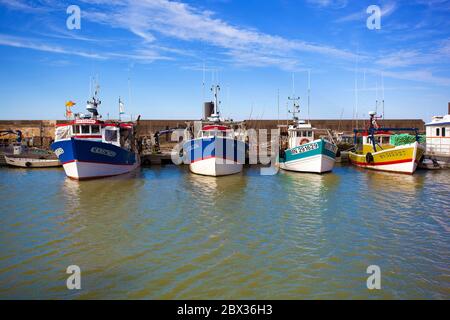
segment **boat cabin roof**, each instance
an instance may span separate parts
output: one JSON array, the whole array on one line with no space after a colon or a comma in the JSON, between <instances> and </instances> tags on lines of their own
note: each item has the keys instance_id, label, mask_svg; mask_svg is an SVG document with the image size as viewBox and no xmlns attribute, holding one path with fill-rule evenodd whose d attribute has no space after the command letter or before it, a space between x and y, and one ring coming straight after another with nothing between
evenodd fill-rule
<instances>
[{"instance_id":1,"label":"boat cabin roof","mask_svg":"<svg viewBox=\"0 0 450 320\"><path fill-rule=\"evenodd\" d=\"M134 126L134 124L129 122L112 122L90 119L78 119L64 123L55 125L58 127L62 127L76 125L98 125L104 127L118 127L126 129L132 129Z\"/></svg>"},{"instance_id":2,"label":"boat cabin roof","mask_svg":"<svg viewBox=\"0 0 450 320\"><path fill-rule=\"evenodd\" d=\"M202 130L205 131L226 131L230 129L226 126L220 125L205 125Z\"/></svg>"},{"instance_id":3,"label":"boat cabin roof","mask_svg":"<svg viewBox=\"0 0 450 320\"><path fill-rule=\"evenodd\" d=\"M450 125L450 115L446 115L444 116L435 116L432 118L432 122L425 124L425 126L435 126Z\"/></svg>"}]
</instances>

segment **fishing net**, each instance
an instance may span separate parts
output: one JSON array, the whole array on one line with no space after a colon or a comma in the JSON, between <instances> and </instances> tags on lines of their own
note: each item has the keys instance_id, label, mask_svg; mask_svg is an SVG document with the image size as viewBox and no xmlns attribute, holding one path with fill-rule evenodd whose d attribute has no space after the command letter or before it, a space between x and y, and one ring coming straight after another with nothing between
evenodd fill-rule
<instances>
[{"instance_id":1,"label":"fishing net","mask_svg":"<svg viewBox=\"0 0 450 320\"><path fill-rule=\"evenodd\" d=\"M390 138L390 144L397 146L413 143L417 140L416 139L415 135L405 134L399 134L395 135L392 135ZM426 139L424 135L419 135L419 143L425 143Z\"/></svg>"}]
</instances>

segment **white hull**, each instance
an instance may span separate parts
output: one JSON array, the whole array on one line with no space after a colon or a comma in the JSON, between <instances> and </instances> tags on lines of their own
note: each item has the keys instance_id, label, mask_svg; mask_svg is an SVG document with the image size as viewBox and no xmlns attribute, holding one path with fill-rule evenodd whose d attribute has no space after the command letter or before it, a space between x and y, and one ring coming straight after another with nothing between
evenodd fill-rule
<instances>
[{"instance_id":1,"label":"white hull","mask_svg":"<svg viewBox=\"0 0 450 320\"><path fill-rule=\"evenodd\" d=\"M57 167L61 166L61 163L56 159L42 159L20 158L16 158L5 156L5 160L8 165L19 167L28 168L38 168Z\"/></svg>"},{"instance_id":2,"label":"white hull","mask_svg":"<svg viewBox=\"0 0 450 320\"><path fill-rule=\"evenodd\" d=\"M322 154L317 155L301 159L291 161L284 163L280 163L280 168L284 170L300 172L322 173L332 171L334 167L336 161L332 158Z\"/></svg>"},{"instance_id":3,"label":"white hull","mask_svg":"<svg viewBox=\"0 0 450 320\"><path fill-rule=\"evenodd\" d=\"M394 164L382 165L370 165L364 166L364 168L382 171L413 174L416 170L418 165L414 160L407 162Z\"/></svg>"},{"instance_id":4,"label":"white hull","mask_svg":"<svg viewBox=\"0 0 450 320\"><path fill-rule=\"evenodd\" d=\"M234 174L241 172L243 168L243 164L238 163L227 160L223 160L219 158L208 158L210 159L200 160L190 164L190 168L191 172L201 175L212 176L222 176Z\"/></svg>"},{"instance_id":5,"label":"white hull","mask_svg":"<svg viewBox=\"0 0 450 320\"><path fill-rule=\"evenodd\" d=\"M106 177L119 175L131 172L140 166L138 162L133 165L117 165L100 163L84 162L74 161L63 165L66 175L70 178L79 180Z\"/></svg>"}]
</instances>

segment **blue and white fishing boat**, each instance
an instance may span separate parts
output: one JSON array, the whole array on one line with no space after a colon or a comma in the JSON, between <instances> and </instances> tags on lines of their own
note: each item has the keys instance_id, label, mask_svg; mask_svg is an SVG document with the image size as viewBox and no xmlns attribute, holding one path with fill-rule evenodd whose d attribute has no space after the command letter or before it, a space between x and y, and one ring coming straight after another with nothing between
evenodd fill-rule
<instances>
[{"instance_id":1,"label":"blue and white fishing boat","mask_svg":"<svg viewBox=\"0 0 450 320\"><path fill-rule=\"evenodd\" d=\"M219 102L218 98L219 86L213 86L214 98L215 98L213 114L208 119L199 132L196 138L188 141L182 146L185 152L185 163L188 163L191 171L196 174L208 176L221 176L235 174L242 171L245 160L245 154L246 146L245 142L238 138L228 123L221 118L218 108Z\"/></svg>"},{"instance_id":2,"label":"blue and white fishing boat","mask_svg":"<svg viewBox=\"0 0 450 320\"><path fill-rule=\"evenodd\" d=\"M58 124L55 131L55 142L50 146L61 162L68 177L79 180L96 178L119 175L130 172L140 166L140 159L137 150L134 137L135 123L131 122L113 121L102 121L97 109L101 102L98 98L98 85L95 93L88 103L86 108L89 114L75 114L75 117L67 123ZM122 108L120 100L118 105Z\"/></svg>"},{"instance_id":3,"label":"blue and white fishing boat","mask_svg":"<svg viewBox=\"0 0 450 320\"><path fill-rule=\"evenodd\" d=\"M284 170L301 172L320 173L329 172L333 170L336 160L337 146L333 143L324 138L315 139L315 135L316 129L311 126L311 124L303 120L299 120L296 115L300 112L300 107L298 103L298 99L291 99L293 102L293 109L291 112L293 115L293 124L288 127L288 137L287 146L281 148L280 164L280 168Z\"/></svg>"}]
</instances>

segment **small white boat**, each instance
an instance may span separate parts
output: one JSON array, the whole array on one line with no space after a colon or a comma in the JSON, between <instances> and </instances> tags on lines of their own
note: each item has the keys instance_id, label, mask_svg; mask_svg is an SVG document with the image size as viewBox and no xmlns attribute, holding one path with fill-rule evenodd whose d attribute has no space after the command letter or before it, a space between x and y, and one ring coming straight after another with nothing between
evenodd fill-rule
<instances>
[{"instance_id":1,"label":"small white boat","mask_svg":"<svg viewBox=\"0 0 450 320\"><path fill-rule=\"evenodd\" d=\"M437 170L446 168L446 163L442 161L438 161L434 159L425 159L420 163L419 163L418 167L421 169L433 170Z\"/></svg>"},{"instance_id":2,"label":"small white boat","mask_svg":"<svg viewBox=\"0 0 450 320\"><path fill-rule=\"evenodd\" d=\"M58 159L43 159L36 157L28 157L25 155L5 155L5 160L8 165L13 166L27 168L40 168L57 167L62 166Z\"/></svg>"}]
</instances>

